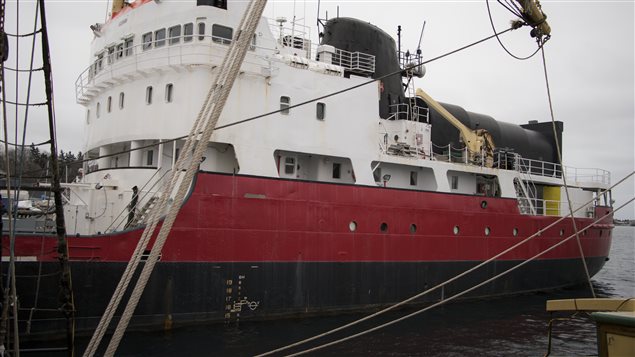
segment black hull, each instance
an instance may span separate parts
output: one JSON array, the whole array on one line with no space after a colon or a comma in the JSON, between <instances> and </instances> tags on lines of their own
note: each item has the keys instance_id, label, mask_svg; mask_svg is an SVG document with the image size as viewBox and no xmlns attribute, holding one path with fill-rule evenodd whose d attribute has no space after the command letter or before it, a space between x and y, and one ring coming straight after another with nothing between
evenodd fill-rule
<instances>
[{"instance_id":1,"label":"black hull","mask_svg":"<svg viewBox=\"0 0 635 357\"><path fill-rule=\"evenodd\" d=\"M128 329L158 330L205 322L233 322L241 320L260 320L320 315L332 313L369 311L403 300L449 279L477 264L477 262L391 262L387 263L367 262L341 263L324 262L228 263L158 263ZM19 262L16 266L17 271L21 337L27 339L64 337L65 324L60 312L52 310L59 306L56 296L49 293L58 290L58 263ZM580 258L563 260L544 260L531 262L507 275L472 292L464 297L488 297L559 288L584 283L586 279ZM92 333L104 310L125 267L125 263L110 263L72 262L72 271L77 313L76 326L78 334ZM421 298L418 303L432 302L447 298L520 263L519 261L496 261L461 279ZM586 259L591 275L601 269L605 262L604 257Z\"/></svg>"}]
</instances>

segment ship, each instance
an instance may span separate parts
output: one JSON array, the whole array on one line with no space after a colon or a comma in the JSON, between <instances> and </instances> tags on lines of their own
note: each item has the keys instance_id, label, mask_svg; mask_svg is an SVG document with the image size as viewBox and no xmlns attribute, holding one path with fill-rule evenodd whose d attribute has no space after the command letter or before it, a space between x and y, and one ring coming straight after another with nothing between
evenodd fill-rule
<instances>
[{"instance_id":1,"label":"ship","mask_svg":"<svg viewBox=\"0 0 635 357\"><path fill-rule=\"evenodd\" d=\"M515 125L447 103L439 103L414 84L426 72L417 54L404 53L389 33L360 19L337 17L324 21L317 44L309 29L296 21L260 19L234 85L156 265L130 323L130 328L159 329L197 323L276 319L373 310L394 304L454 277L539 232L539 236L468 275L418 300L419 305L443 300L530 259L529 263L465 296L475 298L517 294L582 284L601 269L609 255L613 222L609 171L568 168L559 164L557 142L562 142L563 123L547 121ZM209 0L173 1L138 0L130 3L115 0L109 20L90 26L93 33L89 67L77 76L76 101L85 108L86 143L84 167L73 182L63 184L66 197L63 207L74 300L75 329L80 333L92 331L97 326L154 209L164 193L160 189L174 168L209 87L219 73L222 60L234 40L247 3ZM18 232L14 246L20 329L35 337L61 335L67 324L59 309L59 271L58 238L52 232ZM535 255L578 232L580 246L573 239L533 260ZM3 261L8 259L9 236L3 236Z\"/></svg>"}]
</instances>

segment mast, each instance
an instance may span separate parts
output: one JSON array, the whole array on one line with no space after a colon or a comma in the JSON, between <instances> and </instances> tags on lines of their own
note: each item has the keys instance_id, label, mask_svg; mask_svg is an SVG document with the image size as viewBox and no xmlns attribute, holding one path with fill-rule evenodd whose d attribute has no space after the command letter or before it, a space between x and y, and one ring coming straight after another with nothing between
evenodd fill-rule
<instances>
[{"instance_id":1,"label":"mast","mask_svg":"<svg viewBox=\"0 0 635 357\"><path fill-rule=\"evenodd\" d=\"M49 125L51 160L52 188L56 211L56 221L57 245L58 259L60 263L61 275L60 279L61 299L61 305L60 309L64 315L67 321L67 336L68 352L69 356L74 356L74 301L72 291L71 274L68 259L68 246L67 242L60 181L57 144L56 141L52 79L50 55L47 31L44 0L38 0L41 20L41 24L43 67Z\"/></svg>"}]
</instances>

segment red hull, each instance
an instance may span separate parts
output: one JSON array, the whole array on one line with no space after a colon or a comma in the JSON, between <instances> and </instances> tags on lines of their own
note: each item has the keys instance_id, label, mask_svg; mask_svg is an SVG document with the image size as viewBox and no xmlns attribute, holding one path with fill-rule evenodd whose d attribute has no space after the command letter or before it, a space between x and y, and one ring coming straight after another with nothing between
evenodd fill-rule
<instances>
[{"instance_id":1,"label":"red hull","mask_svg":"<svg viewBox=\"0 0 635 357\"><path fill-rule=\"evenodd\" d=\"M464 195L381 188L218 174L200 173L194 190L182 209L164 248L161 260L167 262L318 262L480 261L486 260L555 221L557 217L520 215L516 200ZM138 229L117 234L86 237L69 237L70 259L119 262L128 261L142 231ZM500 260L525 260L555 244L573 233L572 220L566 219L541 234L530 242L503 256ZM601 224L594 225L581 239L585 257L607 257L610 250L612 219L610 214ZM36 256L37 260L56 261L55 240L50 236L19 236L16 243L16 256ZM539 259L567 259L580 257L575 239L571 241L544 255ZM593 219L577 218L578 230L592 223ZM349 225L353 220L357 226L355 232L350 232ZM597 214L606 214L611 209L602 207ZM380 227L383 222L388 226L383 233ZM452 233L455 226L459 226L459 234ZM482 200L487 202L486 208L481 208ZM486 226L490 231L489 237L485 234ZM416 232L411 232L412 225L416 225ZM515 227L519 235L512 235ZM8 245L4 239L5 253Z\"/></svg>"}]
</instances>

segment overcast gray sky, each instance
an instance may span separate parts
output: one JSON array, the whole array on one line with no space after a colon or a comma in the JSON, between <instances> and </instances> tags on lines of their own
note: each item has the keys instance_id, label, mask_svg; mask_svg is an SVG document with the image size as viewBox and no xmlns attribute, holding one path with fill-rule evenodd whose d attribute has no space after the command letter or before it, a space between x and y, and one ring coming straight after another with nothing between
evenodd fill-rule
<instances>
[{"instance_id":1,"label":"overcast gray sky","mask_svg":"<svg viewBox=\"0 0 635 357\"><path fill-rule=\"evenodd\" d=\"M635 5L633 1L554 1L542 0L543 10L548 14L553 36L545 48L547 64L556 119L565 122L563 151L565 165L584 168L603 168L611 171L613 183L635 169L634 89L635 85L634 40ZM521 124L531 120L550 121L541 56L537 55L528 61L518 61L507 55L495 40L485 43L429 64L426 76L415 83L438 100L463 106L467 110L490 115L498 120ZM397 26L402 25L402 47L415 51L423 22L427 21L422 46L424 58L431 58L492 34L485 1L350 1L321 1L321 18L327 10L330 17L339 16L354 17L373 23L396 37ZM60 148L75 152L83 150L84 108L75 103L74 81L89 64L89 46L92 36L89 25L104 21L109 4L104 1L46 0L53 67L58 139ZM270 17L286 16L290 20L294 15L314 27L317 11L317 1L279 1L270 1L264 15ZM537 48L526 27L502 37L502 41L517 55L525 56ZM47 135L43 110L32 109L26 143L46 140ZM20 1L20 32L30 32L33 28L33 2ZM513 16L495 1L490 0L495 23L499 30L506 28ZM613 192L618 204L635 195L635 184L633 178ZM16 33L16 1L7 0L6 32ZM635 204L617 214L617 218L635 218ZM30 39L20 41L21 59L30 52ZM43 97L35 95L30 101L39 102ZM7 73L7 88L14 87ZM28 62L22 61L20 68L28 67ZM317 30L312 35L317 40Z\"/></svg>"}]
</instances>

